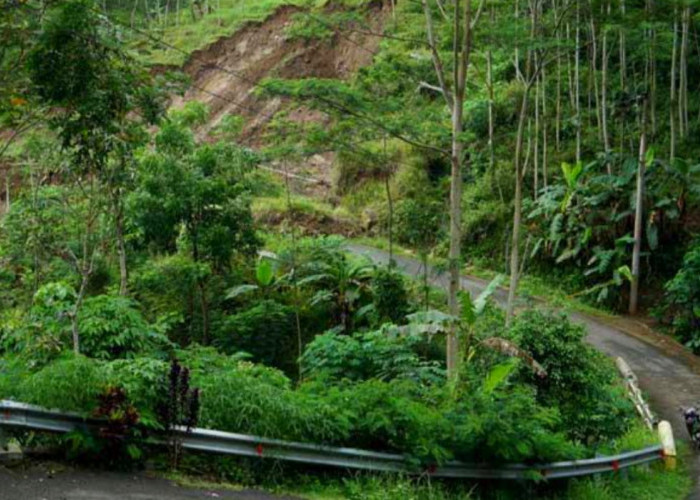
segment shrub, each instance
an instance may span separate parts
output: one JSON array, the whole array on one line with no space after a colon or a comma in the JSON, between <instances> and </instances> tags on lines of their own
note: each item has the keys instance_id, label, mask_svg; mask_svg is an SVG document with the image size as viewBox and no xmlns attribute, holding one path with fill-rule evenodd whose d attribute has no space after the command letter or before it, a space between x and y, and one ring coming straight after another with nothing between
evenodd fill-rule
<instances>
[{"instance_id":1,"label":"shrub","mask_svg":"<svg viewBox=\"0 0 700 500\"><path fill-rule=\"evenodd\" d=\"M625 395L611 362L603 355L584 343L585 332L582 326L571 324L565 315L539 312L534 310L525 312L517 318L508 334L520 347L528 352L543 366L547 373L545 378L536 377L531 370L524 367L519 370L518 379L537 388L537 401L545 407L558 408L562 416L561 425L557 427L573 439L588 443L595 443L606 439L619 437L629 428L634 414L631 404Z\"/></svg>"},{"instance_id":2,"label":"shrub","mask_svg":"<svg viewBox=\"0 0 700 500\"><path fill-rule=\"evenodd\" d=\"M297 356L296 335L294 320L294 312L292 308L272 300L262 300L252 307L225 319L223 328L217 333L216 344L226 352L233 353L240 351L248 353L252 356L252 360L282 369L287 373L292 373L296 368L295 360Z\"/></svg>"},{"instance_id":3,"label":"shrub","mask_svg":"<svg viewBox=\"0 0 700 500\"><path fill-rule=\"evenodd\" d=\"M696 353L700 353L700 241L696 241L689 249L685 255L682 266L678 272L665 286L665 298L663 308L663 312L670 318L676 334L684 343Z\"/></svg>"},{"instance_id":4,"label":"shrub","mask_svg":"<svg viewBox=\"0 0 700 500\"><path fill-rule=\"evenodd\" d=\"M158 329L148 324L137 308L137 304L132 300L125 297L109 295L101 295L94 297L89 297L85 301L79 315L79 323L81 338L81 349L88 356L101 359L113 359L134 356L159 349L164 349L168 347L169 341Z\"/></svg>"},{"instance_id":5,"label":"shrub","mask_svg":"<svg viewBox=\"0 0 700 500\"><path fill-rule=\"evenodd\" d=\"M96 406L98 397L106 386L100 362L81 355L66 354L21 381L17 390L16 395L22 402L83 413L90 413Z\"/></svg>"},{"instance_id":6,"label":"shrub","mask_svg":"<svg viewBox=\"0 0 700 500\"><path fill-rule=\"evenodd\" d=\"M404 277L398 272L390 268L379 268L375 272L372 278L371 286L373 299L374 324L378 325L389 322L397 324L404 322L406 316L410 311L409 299Z\"/></svg>"},{"instance_id":7,"label":"shrub","mask_svg":"<svg viewBox=\"0 0 700 500\"><path fill-rule=\"evenodd\" d=\"M308 345L302 357L301 363L304 369L304 378L334 381L346 380L355 382L373 379L389 380L396 379L409 379L425 383L435 383L444 381L444 371L439 364L422 360L416 352L421 342L415 337L399 337L391 333L389 327L376 331L349 336L331 332L318 336Z\"/></svg>"}]
</instances>

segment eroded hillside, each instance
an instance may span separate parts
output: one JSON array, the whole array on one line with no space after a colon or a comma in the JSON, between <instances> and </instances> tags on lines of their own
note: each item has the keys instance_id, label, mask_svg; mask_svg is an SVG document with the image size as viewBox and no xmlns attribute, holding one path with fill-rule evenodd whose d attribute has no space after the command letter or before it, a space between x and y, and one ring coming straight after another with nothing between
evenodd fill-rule
<instances>
[{"instance_id":1,"label":"eroded hillside","mask_svg":"<svg viewBox=\"0 0 700 500\"><path fill-rule=\"evenodd\" d=\"M292 79L317 78L348 79L359 69L370 64L378 48L380 38L357 31L336 31L332 36L315 39L305 39L288 34L292 25L311 15L299 7L285 6L276 10L271 16L261 23L250 23L234 34L193 53L182 68L193 82L184 97L176 100L173 104L176 108L187 101L196 100L207 105L211 111L210 120L199 132L205 137L228 115L243 116L244 122L241 138L245 144L255 147L265 143L265 128L276 113L285 108L289 119L299 122L325 120L322 114L298 105L291 107L284 99L263 97L258 91L260 82L269 77ZM382 1L369 6L363 14L366 24L363 29L369 28L374 32L381 32L387 9ZM327 179L332 156L331 152L311 158L306 166L318 177Z\"/></svg>"}]
</instances>

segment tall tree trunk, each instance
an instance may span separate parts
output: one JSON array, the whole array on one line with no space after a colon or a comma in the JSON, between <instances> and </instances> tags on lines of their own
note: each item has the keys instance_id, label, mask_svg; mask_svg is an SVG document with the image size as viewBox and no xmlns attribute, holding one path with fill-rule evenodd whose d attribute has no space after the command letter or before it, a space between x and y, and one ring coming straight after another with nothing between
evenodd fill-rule
<instances>
[{"instance_id":1,"label":"tall tree trunk","mask_svg":"<svg viewBox=\"0 0 700 500\"><path fill-rule=\"evenodd\" d=\"M519 282L520 256L520 234L522 215L524 169L522 162L523 141L525 130L525 124L527 119L529 102L529 94L536 81L538 75L536 71L533 79L532 67L533 52L529 49L526 60L526 81L520 108L514 156L515 189L514 198L513 224L510 260L510 280L506 316L506 326L510 325L514 316L517 291ZM537 9L531 7L531 17L530 40L534 42L538 22Z\"/></svg>"},{"instance_id":2,"label":"tall tree trunk","mask_svg":"<svg viewBox=\"0 0 700 500\"><path fill-rule=\"evenodd\" d=\"M537 77L535 84L535 116L534 139L533 183L533 199L537 200L539 188L539 156L540 152L539 148L540 144L539 140L540 130L540 86L539 77Z\"/></svg>"},{"instance_id":3,"label":"tall tree trunk","mask_svg":"<svg viewBox=\"0 0 700 500\"><path fill-rule=\"evenodd\" d=\"M487 83L489 96L488 105L488 113L489 157L489 174L491 178L492 189L496 179L495 164L495 152L494 133L495 129L494 124L494 91L493 84L493 56L491 50L487 50Z\"/></svg>"},{"instance_id":4,"label":"tall tree trunk","mask_svg":"<svg viewBox=\"0 0 700 500\"><path fill-rule=\"evenodd\" d=\"M458 296L460 288L460 270L462 247L462 162L464 158L464 146L462 142L464 97L466 88L466 76L467 66L463 60L463 56L468 57L464 52L470 43L471 36L468 24L471 14L471 0L465 0L465 25L463 30L461 24L460 0L455 0L454 7L454 68L455 96L452 111L452 152L451 161L452 167L450 193L450 252L449 257L450 283L448 299L449 312L454 316L459 316L460 306ZM450 378L456 378L459 372L459 344L456 327L451 327L447 337L447 371ZM464 32L465 43L463 48L460 36L460 32Z\"/></svg>"},{"instance_id":5,"label":"tall tree trunk","mask_svg":"<svg viewBox=\"0 0 700 500\"><path fill-rule=\"evenodd\" d=\"M678 43L678 8L674 12L672 59L670 79L670 95L669 116L670 138L670 142L669 161L672 161L676 155L676 143L677 139L675 111L677 104L676 91L677 59L678 51L677 47Z\"/></svg>"},{"instance_id":6,"label":"tall tree trunk","mask_svg":"<svg viewBox=\"0 0 700 500\"><path fill-rule=\"evenodd\" d=\"M542 80L541 95L542 99L541 103L542 109L541 123L542 133L542 183L544 188L548 188L548 126L547 89L546 66L543 66L542 71Z\"/></svg>"},{"instance_id":7,"label":"tall tree trunk","mask_svg":"<svg viewBox=\"0 0 700 500\"><path fill-rule=\"evenodd\" d=\"M576 161L581 162L582 134L581 99L580 80L580 49L581 51L580 7L577 1L576 24L576 30L575 69L574 73L575 87L575 106L576 128Z\"/></svg>"},{"instance_id":8,"label":"tall tree trunk","mask_svg":"<svg viewBox=\"0 0 700 500\"><path fill-rule=\"evenodd\" d=\"M608 174L612 174L611 166L609 160L609 156L611 152L610 135L608 129L608 123L607 114L608 100L607 90L608 84L608 36L606 27L603 24L602 41L602 59L601 80L601 110L602 132L604 140L604 144L606 159L606 165ZM605 12L609 18L610 12L610 6L609 3Z\"/></svg>"},{"instance_id":9,"label":"tall tree trunk","mask_svg":"<svg viewBox=\"0 0 700 500\"><path fill-rule=\"evenodd\" d=\"M626 15L626 7L625 0L620 0L621 25L619 32L619 45L620 77L620 85L623 92L626 91L627 76L626 37L625 24L624 26Z\"/></svg>"},{"instance_id":10,"label":"tall tree trunk","mask_svg":"<svg viewBox=\"0 0 700 500\"><path fill-rule=\"evenodd\" d=\"M463 125L463 108L465 99L467 72L469 68L472 44L473 21L472 17L471 0L454 0L453 51L453 94L449 92L440 57L433 35L432 20L427 0L422 0L433 65L445 99L450 105L452 116L451 175L450 202L450 235L448 304L450 314L458 316L460 312L458 293L460 289L462 176L468 165L462 141ZM449 379L455 379L459 372L459 343L455 324L447 334L447 370Z\"/></svg>"},{"instance_id":11,"label":"tall tree trunk","mask_svg":"<svg viewBox=\"0 0 700 500\"><path fill-rule=\"evenodd\" d=\"M647 105L646 98L643 102L641 123L642 123L640 140L636 191L635 200L634 242L632 261L632 279L629 306L629 313L633 315L637 314L638 310L639 280L640 282L640 260L643 230L644 197L645 185L647 134L646 128L647 116Z\"/></svg>"},{"instance_id":12,"label":"tall tree trunk","mask_svg":"<svg viewBox=\"0 0 700 500\"><path fill-rule=\"evenodd\" d=\"M657 128L656 105L657 83L656 56L656 30L650 27L648 35L649 39L648 52L648 65L649 111L651 130L650 129L652 141L656 135ZM646 7L650 21L654 19L654 5L653 0L647 0L647 7Z\"/></svg>"},{"instance_id":13,"label":"tall tree trunk","mask_svg":"<svg viewBox=\"0 0 700 500\"><path fill-rule=\"evenodd\" d=\"M389 162L387 152L387 147L386 136L385 134L383 139L384 161L386 162L384 179L385 183L385 189L389 213L388 218L389 260L389 267L393 266L394 262L393 253L393 231L394 209L393 198L391 190L390 182L393 171Z\"/></svg>"},{"instance_id":14,"label":"tall tree trunk","mask_svg":"<svg viewBox=\"0 0 700 500\"><path fill-rule=\"evenodd\" d=\"M602 105L600 95L600 86L598 78L598 39L597 30L595 22L595 16L592 3L591 4L590 22L591 38L591 58L590 62L591 68L591 77L595 103L597 126L598 133L600 142L604 142L603 135Z\"/></svg>"},{"instance_id":15,"label":"tall tree trunk","mask_svg":"<svg viewBox=\"0 0 700 500\"><path fill-rule=\"evenodd\" d=\"M512 238L510 252L510 280L508 298L506 313L506 325L509 326L514 315L517 290L519 282L519 262L520 258L519 253L521 220L522 214L523 185L522 159L523 143L526 119L528 110L528 92L523 94L519 115L514 161L515 165L515 184L513 222Z\"/></svg>"},{"instance_id":16,"label":"tall tree trunk","mask_svg":"<svg viewBox=\"0 0 700 500\"><path fill-rule=\"evenodd\" d=\"M128 275L127 256L124 232L124 217L122 203L119 200L117 209L115 222L116 230L117 248L120 272L120 289L119 294L122 296L126 296L128 292Z\"/></svg>"},{"instance_id":17,"label":"tall tree trunk","mask_svg":"<svg viewBox=\"0 0 700 500\"><path fill-rule=\"evenodd\" d=\"M682 28L681 39L680 62L680 76L678 98L679 132L680 137L684 138L688 132L687 127L687 113L686 109L687 101L688 75L688 50L689 18L689 8L684 8L682 16Z\"/></svg>"}]
</instances>

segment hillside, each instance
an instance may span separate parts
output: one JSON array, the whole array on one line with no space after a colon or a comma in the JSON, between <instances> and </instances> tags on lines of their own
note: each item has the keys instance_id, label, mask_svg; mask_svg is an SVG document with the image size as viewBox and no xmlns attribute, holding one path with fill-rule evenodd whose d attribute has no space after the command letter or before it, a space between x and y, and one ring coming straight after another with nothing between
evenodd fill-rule
<instances>
[{"instance_id":1,"label":"hillside","mask_svg":"<svg viewBox=\"0 0 700 500\"><path fill-rule=\"evenodd\" d=\"M47 447L66 460L82 460L106 470L148 468L192 484L212 480L320 499L434 500L686 498L700 464L680 444L676 470L668 448L658 454L659 435L635 411L639 397L611 358L625 357L656 415L673 423L677 437L696 445L700 413L679 414L678 407L696 404L700 360L700 103L699 5L694 1L532 0L51 0L8 1L0 16L0 397L104 420L99 430L40 437L6 418L15 445ZM287 463L265 447L283 441L393 454L402 476L374 469L358 474L338 463ZM603 457L611 473L628 464L619 454L638 451L656 463L620 474L549 481L554 462ZM244 456L205 455L182 446L183 427L250 435ZM493 469L533 467L525 481L439 480L436 474L456 462Z\"/></svg>"}]
</instances>

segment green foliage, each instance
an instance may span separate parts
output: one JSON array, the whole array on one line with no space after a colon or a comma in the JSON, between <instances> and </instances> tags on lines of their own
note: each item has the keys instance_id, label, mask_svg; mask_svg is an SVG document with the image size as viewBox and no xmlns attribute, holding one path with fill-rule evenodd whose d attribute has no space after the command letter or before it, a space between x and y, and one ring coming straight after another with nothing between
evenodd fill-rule
<instances>
[{"instance_id":1,"label":"green foliage","mask_svg":"<svg viewBox=\"0 0 700 500\"><path fill-rule=\"evenodd\" d=\"M561 182L550 185L529 207L528 219L536 230L535 242L530 253L551 265L569 266L586 269L583 273L589 286L579 293L594 296L598 302L614 303L620 299L619 289L629 277L629 272L623 267L629 263L632 243L634 201L631 195L635 190L637 162L634 158L613 157L600 159L587 165L562 165L563 178ZM668 165L651 157L652 162L648 166L646 181L646 211L644 251L650 255L647 261L652 269L665 270L671 262L664 256L683 236L683 203L678 203L678 197L687 198L684 176L678 174L678 162ZM602 172L606 162L613 163L613 173Z\"/></svg>"},{"instance_id":2,"label":"green foliage","mask_svg":"<svg viewBox=\"0 0 700 500\"><path fill-rule=\"evenodd\" d=\"M99 295L85 299L84 305L79 314L78 321L82 338L81 343L84 354L97 359L106 359L129 358L168 348L169 340L155 327L148 324L138 309L136 302L126 297L109 295Z\"/></svg>"},{"instance_id":3,"label":"green foliage","mask_svg":"<svg viewBox=\"0 0 700 500\"><path fill-rule=\"evenodd\" d=\"M672 325L676 334L686 345L696 353L700 353L700 244L696 241L690 247L683 259L682 266L676 275L665 286L665 296L663 308L660 312Z\"/></svg>"},{"instance_id":4,"label":"green foliage","mask_svg":"<svg viewBox=\"0 0 700 500\"><path fill-rule=\"evenodd\" d=\"M105 380L101 371L101 365L98 361L79 355L67 354L42 368L37 372L25 378L17 390L17 398L24 402L39 405L49 408L54 408L81 412L86 414L92 411L97 405L97 397L105 387Z\"/></svg>"},{"instance_id":5,"label":"green foliage","mask_svg":"<svg viewBox=\"0 0 700 500\"><path fill-rule=\"evenodd\" d=\"M209 262L216 269L228 268L234 254L252 254L258 245L252 226L252 217L242 178L248 167L248 159L246 153L240 149L219 144L195 147L192 133L187 129L174 125L167 125L156 137L157 150L144 157L140 174L140 188L133 196L131 207L134 220L142 232L145 242L160 250L175 250L179 232L184 229L187 245L195 262Z\"/></svg>"},{"instance_id":6,"label":"green foliage","mask_svg":"<svg viewBox=\"0 0 700 500\"><path fill-rule=\"evenodd\" d=\"M427 254L436 244L442 235L444 211L444 207L441 203L428 199L405 199L398 203L395 210L395 234L398 241L403 244L416 249L423 254Z\"/></svg>"},{"instance_id":7,"label":"green foliage","mask_svg":"<svg viewBox=\"0 0 700 500\"><path fill-rule=\"evenodd\" d=\"M444 370L438 363L421 359L418 353L423 344L422 338L397 336L389 325L381 330L349 336L331 332L318 336L308 345L302 357L303 377L307 379L327 380L336 382L346 380L355 382L376 379L382 380L407 379L421 383L438 384L444 381Z\"/></svg>"},{"instance_id":8,"label":"green foliage","mask_svg":"<svg viewBox=\"0 0 700 500\"><path fill-rule=\"evenodd\" d=\"M373 321L375 325L380 325L384 323L392 323L399 324L405 321L405 317L410 311L410 306L408 292L404 277L397 271L390 267L385 268L379 268L374 272L371 285L373 312Z\"/></svg>"},{"instance_id":9,"label":"green foliage","mask_svg":"<svg viewBox=\"0 0 700 500\"><path fill-rule=\"evenodd\" d=\"M534 385L537 390L537 399L543 406L559 408L562 418L560 430L567 433L573 439L587 443L598 443L622 435L629 427L634 416L633 409L610 361L584 342L585 333L582 327L571 324L565 316L548 314L529 310L517 318L507 335L528 352L546 369L547 377L535 377L532 371L524 368L519 371L519 380Z\"/></svg>"},{"instance_id":10,"label":"green foliage","mask_svg":"<svg viewBox=\"0 0 700 500\"><path fill-rule=\"evenodd\" d=\"M260 300L251 307L226 318L222 327L217 334L215 344L225 352L230 353L241 351L249 353L253 361L280 368L289 374L295 370L296 334L293 308L272 300Z\"/></svg>"},{"instance_id":11,"label":"green foliage","mask_svg":"<svg viewBox=\"0 0 700 500\"><path fill-rule=\"evenodd\" d=\"M58 5L43 28L29 57L30 75L38 95L44 103L60 111L50 121L62 140L63 147L71 152L77 167L93 172L101 171L106 167L108 155L126 144L130 148L137 140L127 118L129 112L136 109L145 96L153 96L152 92L142 92L149 84L147 74L138 72L136 65L121 48L110 25L96 13L91 2L86 0L72 0Z\"/></svg>"}]
</instances>

